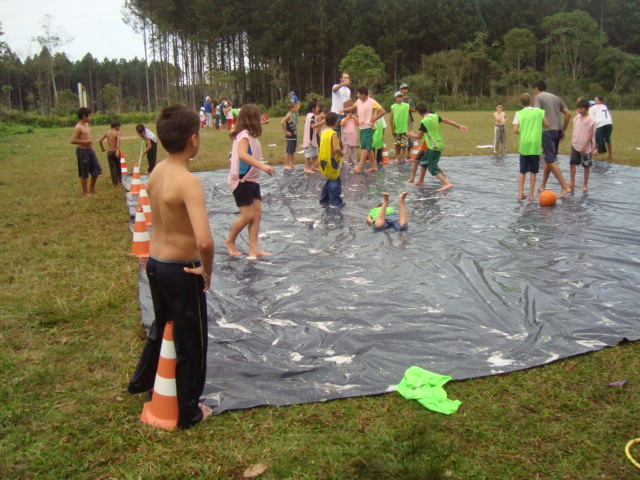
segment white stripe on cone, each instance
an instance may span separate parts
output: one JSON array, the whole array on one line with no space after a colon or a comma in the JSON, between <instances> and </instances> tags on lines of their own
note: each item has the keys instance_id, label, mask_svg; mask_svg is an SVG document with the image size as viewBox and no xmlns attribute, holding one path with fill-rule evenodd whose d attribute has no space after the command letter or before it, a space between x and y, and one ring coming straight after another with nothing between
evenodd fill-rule
<instances>
[{"instance_id":1,"label":"white stripe on cone","mask_svg":"<svg viewBox=\"0 0 640 480\"><path fill-rule=\"evenodd\" d=\"M169 397L176 397L177 395L176 382L174 378L168 379L156 375L154 386L154 391L159 394Z\"/></svg>"},{"instance_id":2,"label":"white stripe on cone","mask_svg":"<svg viewBox=\"0 0 640 480\"><path fill-rule=\"evenodd\" d=\"M160 356L166 359L172 360L176 358L176 354L174 342L164 339L161 346Z\"/></svg>"}]
</instances>

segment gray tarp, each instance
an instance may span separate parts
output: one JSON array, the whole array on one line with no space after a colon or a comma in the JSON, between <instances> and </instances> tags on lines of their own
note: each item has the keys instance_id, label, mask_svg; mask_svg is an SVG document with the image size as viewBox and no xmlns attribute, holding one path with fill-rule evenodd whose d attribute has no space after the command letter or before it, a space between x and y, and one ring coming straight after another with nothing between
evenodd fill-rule
<instances>
[{"instance_id":1,"label":"gray tarp","mask_svg":"<svg viewBox=\"0 0 640 480\"><path fill-rule=\"evenodd\" d=\"M440 163L455 186L447 192L435 192L440 183L428 175L425 187L406 186L410 165L392 166L370 175L343 172L344 209L326 209L317 204L324 177L303 174L300 167L290 174L278 166L275 178L262 177L263 211L259 246L275 255L260 262L228 257L223 243L238 210L226 185L227 171L201 172L216 247L213 288L208 295L210 337L205 400L216 412L267 404L284 405L380 393L392 390L412 364L459 380L527 368L639 338L640 251L637 206L640 195L640 169L601 162L594 165L588 194L578 191L550 208L516 200L518 169L517 155L443 158ZM397 207L397 195L406 188L410 231L373 233L363 220L385 190L391 194L391 207ZM141 269L139 294L144 325L154 320L145 272ZM237 245L247 252L245 231ZM567 157L560 158L567 179ZM582 172L579 168L577 185L582 186ZM548 186L560 190L552 177Z\"/></svg>"}]
</instances>

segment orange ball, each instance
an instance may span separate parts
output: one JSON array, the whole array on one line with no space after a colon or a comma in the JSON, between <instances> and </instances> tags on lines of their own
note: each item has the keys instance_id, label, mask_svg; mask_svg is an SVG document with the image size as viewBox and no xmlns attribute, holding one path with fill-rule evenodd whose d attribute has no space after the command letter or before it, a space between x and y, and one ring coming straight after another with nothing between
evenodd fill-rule
<instances>
[{"instance_id":1,"label":"orange ball","mask_svg":"<svg viewBox=\"0 0 640 480\"><path fill-rule=\"evenodd\" d=\"M549 190L545 190L540 193L539 200L541 206L552 206L556 204L557 198L556 194L553 191Z\"/></svg>"}]
</instances>

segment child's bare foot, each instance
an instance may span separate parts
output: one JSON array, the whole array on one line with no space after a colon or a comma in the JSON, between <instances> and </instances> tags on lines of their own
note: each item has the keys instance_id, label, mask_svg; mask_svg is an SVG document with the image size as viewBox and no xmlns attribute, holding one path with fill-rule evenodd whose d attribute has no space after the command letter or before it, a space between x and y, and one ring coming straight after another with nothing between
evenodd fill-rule
<instances>
[{"instance_id":1,"label":"child's bare foot","mask_svg":"<svg viewBox=\"0 0 640 480\"><path fill-rule=\"evenodd\" d=\"M542 191L546 190L546 185L541 185L538 190L539 193L544 192Z\"/></svg>"},{"instance_id":2,"label":"child's bare foot","mask_svg":"<svg viewBox=\"0 0 640 480\"><path fill-rule=\"evenodd\" d=\"M304 171L304 173L313 173L315 172L311 169L309 169L305 168Z\"/></svg>"},{"instance_id":3,"label":"child's bare foot","mask_svg":"<svg viewBox=\"0 0 640 480\"><path fill-rule=\"evenodd\" d=\"M362 173L362 170L358 168L354 168L352 171L355 173Z\"/></svg>"},{"instance_id":4,"label":"child's bare foot","mask_svg":"<svg viewBox=\"0 0 640 480\"><path fill-rule=\"evenodd\" d=\"M519 199L517 200L524 200L526 197L526 195L522 193L519 193L517 198Z\"/></svg>"},{"instance_id":5,"label":"child's bare foot","mask_svg":"<svg viewBox=\"0 0 640 480\"><path fill-rule=\"evenodd\" d=\"M385 192L381 195L383 195L383 201L387 203L389 202L389 193Z\"/></svg>"},{"instance_id":6,"label":"child's bare foot","mask_svg":"<svg viewBox=\"0 0 640 480\"><path fill-rule=\"evenodd\" d=\"M365 169L365 173L370 173L377 172L378 169L376 168L370 168L366 170Z\"/></svg>"},{"instance_id":7,"label":"child's bare foot","mask_svg":"<svg viewBox=\"0 0 640 480\"><path fill-rule=\"evenodd\" d=\"M560 193L558 197L559 198L563 198L566 194L571 193L572 190L571 189L567 187L568 188L563 188Z\"/></svg>"},{"instance_id":8,"label":"child's bare foot","mask_svg":"<svg viewBox=\"0 0 640 480\"><path fill-rule=\"evenodd\" d=\"M202 421L203 422L207 420L212 414L212 412L211 408L204 404L200 403L199 407L203 415L201 422Z\"/></svg>"},{"instance_id":9,"label":"child's bare foot","mask_svg":"<svg viewBox=\"0 0 640 480\"><path fill-rule=\"evenodd\" d=\"M534 201L535 199L534 195L529 195L529 199L530 201Z\"/></svg>"},{"instance_id":10,"label":"child's bare foot","mask_svg":"<svg viewBox=\"0 0 640 480\"><path fill-rule=\"evenodd\" d=\"M405 192L402 192L399 196L400 201L404 201L407 195L408 195L408 191L403 191Z\"/></svg>"},{"instance_id":11,"label":"child's bare foot","mask_svg":"<svg viewBox=\"0 0 640 480\"><path fill-rule=\"evenodd\" d=\"M255 260L259 258L264 257L272 256L273 254L269 252L267 252L260 250L255 251L257 252L249 252L248 260Z\"/></svg>"},{"instance_id":12,"label":"child's bare foot","mask_svg":"<svg viewBox=\"0 0 640 480\"><path fill-rule=\"evenodd\" d=\"M285 166L285 170L292 170L295 168L292 166Z\"/></svg>"},{"instance_id":13,"label":"child's bare foot","mask_svg":"<svg viewBox=\"0 0 640 480\"><path fill-rule=\"evenodd\" d=\"M417 181L413 184L416 186L424 185L424 182L422 181Z\"/></svg>"},{"instance_id":14,"label":"child's bare foot","mask_svg":"<svg viewBox=\"0 0 640 480\"><path fill-rule=\"evenodd\" d=\"M412 176L406 183L410 184L414 183L415 180Z\"/></svg>"},{"instance_id":15,"label":"child's bare foot","mask_svg":"<svg viewBox=\"0 0 640 480\"><path fill-rule=\"evenodd\" d=\"M450 183L445 185L436 191L444 191L453 187L454 186Z\"/></svg>"},{"instance_id":16,"label":"child's bare foot","mask_svg":"<svg viewBox=\"0 0 640 480\"><path fill-rule=\"evenodd\" d=\"M225 241L225 245L227 249L230 256L240 256L243 254L237 248L235 244L228 241Z\"/></svg>"},{"instance_id":17,"label":"child's bare foot","mask_svg":"<svg viewBox=\"0 0 640 480\"><path fill-rule=\"evenodd\" d=\"M588 185L583 185L582 190L583 192L588 190Z\"/></svg>"}]
</instances>

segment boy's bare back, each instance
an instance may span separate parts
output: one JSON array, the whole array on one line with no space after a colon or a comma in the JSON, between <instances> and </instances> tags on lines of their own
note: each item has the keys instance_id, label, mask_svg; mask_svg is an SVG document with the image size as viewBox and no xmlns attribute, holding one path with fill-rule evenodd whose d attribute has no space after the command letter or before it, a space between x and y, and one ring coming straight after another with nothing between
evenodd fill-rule
<instances>
[{"instance_id":1,"label":"boy's bare back","mask_svg":"<svg viewBox=\"0 0 640 480\"><path fill-rule=\"evenodd\" d=\"M111 129L106 133L106 137L108 149L110 151L115 151L119 149L118 141L120 137L120 131L119 131L115 129Z\"/></svg>"},{"instance_id":2,"label":"boy's bare back","mask_svg":"<svg viewBox=\"0 0 640 480\"><path fill-rule=\"evenodd\" d=\"M200 180L183 165L169 160L165 160L157 165L146 184L154 217L154 226L151 238L150 249L150 254L156 258L168 260L189 260L199 258L198 239L211 238L205 201L204 191Z\"/></svg>"}]
</instances>

